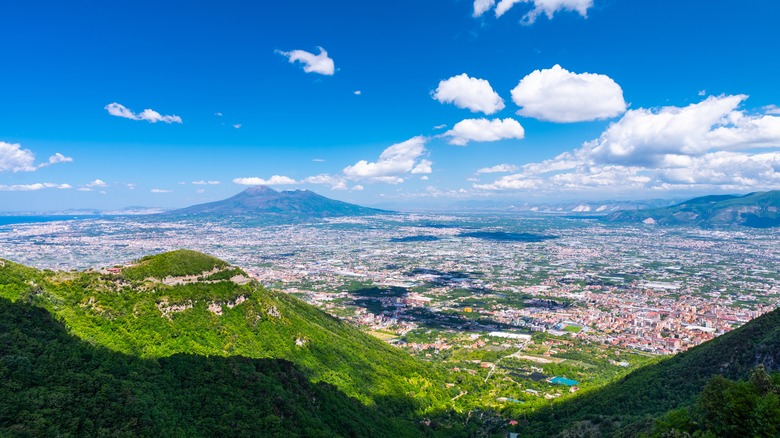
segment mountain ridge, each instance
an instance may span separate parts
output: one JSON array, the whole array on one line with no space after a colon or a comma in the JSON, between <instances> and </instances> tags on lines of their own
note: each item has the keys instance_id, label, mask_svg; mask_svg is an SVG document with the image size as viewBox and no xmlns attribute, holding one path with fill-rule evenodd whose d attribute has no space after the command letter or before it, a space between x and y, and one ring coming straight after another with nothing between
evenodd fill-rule
<instances>
[{"instance_id":1,"label":"mountain ridge","mask_svg":"<svg viewBox=\"0 0 780 438\"><path fill-rule=\"evenodd\" d=\"M711 195L694 198L669 207L630 211L619 211L606 216L605 220L612 222L643 222L647 224L670 225L694 225L706 227L727 226L743 226L755 228L767 228L780 227L780 190L763 192L754 192L743 195Z\"/></svg>"}]
</instances>

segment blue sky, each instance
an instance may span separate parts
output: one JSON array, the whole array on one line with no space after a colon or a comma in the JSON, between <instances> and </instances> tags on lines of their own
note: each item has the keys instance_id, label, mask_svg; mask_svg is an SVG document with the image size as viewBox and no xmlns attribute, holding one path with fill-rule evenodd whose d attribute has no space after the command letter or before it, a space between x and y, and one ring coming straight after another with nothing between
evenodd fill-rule
<instances>
[{"instance_id":1,"label":"blue sky","mask_svg":"<svg viewBox=\"0 0 780 438\"><path fill-rule=\"evenodd\" d=\"M308 188L330 197L364 204L450 202L466 199L542 200L664 198L780 188L780 89L777 85L780 48L776 43L780 1L505 0L355 1L242 2L238 1L63 2L33 1L1 3L5 34L0 49L0 211L51 210L70 208L117 208L132 205L176 207L223 198L261 181L280 189Z\"/></svg>"}]
</instances>

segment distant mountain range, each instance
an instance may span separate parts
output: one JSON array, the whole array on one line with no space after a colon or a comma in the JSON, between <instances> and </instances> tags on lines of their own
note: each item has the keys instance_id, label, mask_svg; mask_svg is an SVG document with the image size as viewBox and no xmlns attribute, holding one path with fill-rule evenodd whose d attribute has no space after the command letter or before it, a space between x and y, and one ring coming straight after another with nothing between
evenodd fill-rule
<instances>
[{"instance_id":1,"label":"distant mountain range","mask_svg":"<svg viewBox=\"0 0 780 438\"><path fill-rule=\"evenodd\" d=\"M643 222L649 224L674 225L723 226L737 225L758 228L780 227L780 190L764 192L757 192L744 195L714 195L695 198L669 207L632 211L618 211L607 216L606 220L614 222Z\"/></svg>"},{"instance_id":2,"label":"distant mountain range","mask_svg":"<svg viewBox=\"0 0 780 438\"><path fill-rule=\"evenodd\" d=\"M200 204L177 210L172 211L166 214L179 215L258 215L300 219L322 217L359 216L382 214L390 211L370 208L335 200L319 195L309 190L277 191L265 186L251 187L236 195L224 200Z\"/></svg>"}]
</instances>

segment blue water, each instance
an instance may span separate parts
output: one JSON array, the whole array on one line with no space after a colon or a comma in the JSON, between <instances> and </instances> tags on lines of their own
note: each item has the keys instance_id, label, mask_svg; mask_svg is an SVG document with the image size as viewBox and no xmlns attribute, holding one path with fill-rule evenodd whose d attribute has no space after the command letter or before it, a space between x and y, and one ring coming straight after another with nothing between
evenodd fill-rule
<instances>
[{"instance_id":1,"label":"blue water","mask_svg":"<svg viewBox=\"0 0 780 438\"><path fill-rule=\"evenodd\" d=\"M99 217L94 215L81 215L77 216L65 215L56 215L52 216L0 216L0 226L13 224L30 223L40 223L57 221L74 220L94 218Z\"/></svg>"},{"instance_id":2,"label":"blue water","mask_svg":"<svg viewBox=\"0 0 780 438\"><path fill-rule=\"evenodd\" d=\"M570 386L574 386L578 384L578 381L561 377L555 377L550 380L550 383L563 385Z\"/></svg>"}]
</instances>

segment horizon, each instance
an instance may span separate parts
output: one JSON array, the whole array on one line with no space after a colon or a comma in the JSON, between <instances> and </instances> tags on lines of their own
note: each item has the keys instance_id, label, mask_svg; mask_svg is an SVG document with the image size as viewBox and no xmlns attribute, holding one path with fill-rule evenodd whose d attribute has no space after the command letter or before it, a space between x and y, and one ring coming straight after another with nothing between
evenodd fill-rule
<instances>
[{"instance_id":1,"label":"horizon","mask_svg":"<svg viewBox=\"0 0 780 438\"><path fill-rule=\"evenodd\" d=\"M406 203L402 206L390 201L364 205L354 204L365 207L392 210L396 208L398 213L420 213L431 212L452 213L455 209L459 209L468 204L472 205L469 211L473 213L496 213L496 208L507 208L516 206L535 207L559 207L565 204L576 204L581 205L594 204L625 203L640 206L644 203L653 202L667 202L671 205L691 200L700 196L694 197L667 197L636 199L562 199L533 201L521 199L487 199L439 200L440 202L426 202L424 207L421 200L416 203ZM55 210L0 210L0 216L72 215L81 213L103 215L122 215L124 211L148 210L148 213L131 213L131 215L146 215L177 210L182 207L174 207L170 208L158 206L129 205L122 207L107 209L85 207L81 208L70 208ZM226 200L253 189L262 188L270 189L278 193L303 191L313 193L320 196L325 196L308 188L276 188L266 185L257 185L244 188L224 198L204 201L203 204ZM769 191L759 191L746 193L724 193L719 196L727 196L742 197L757 193L765 193ZM475 204L485 204L490 206L480 208ZM584 211L571 210L576 212L593 213L589 210ZM201 204L193 204L183 207L187 208ZM713 195L701 195L705 197Z\"/></svg>"},{"instance_id":2,"label":"horizon","mask_svg":"<svg viewBox=\"0 0 780 438\"><path fill-rule=\"evenodd\" d=\"M780 11L778 2L752 0L737 7L723 0L702 5L671 2L615 2L603 0L527 1L442 0L423 4L406 0L386 4L302 2L269 6L230 2L99 4L40 1L0 5L8 35L0 84L5 105L0 109L0 211L114 210L134 206L173 209L224 199L252 185L268 185L277 190L307 189L332 199L368 206L445 205L477 200L518 203L678 200L713 194L739 194L780 189L780 92L773 78L780 65L772 27Z\"/></svg>"}]
</instances>

